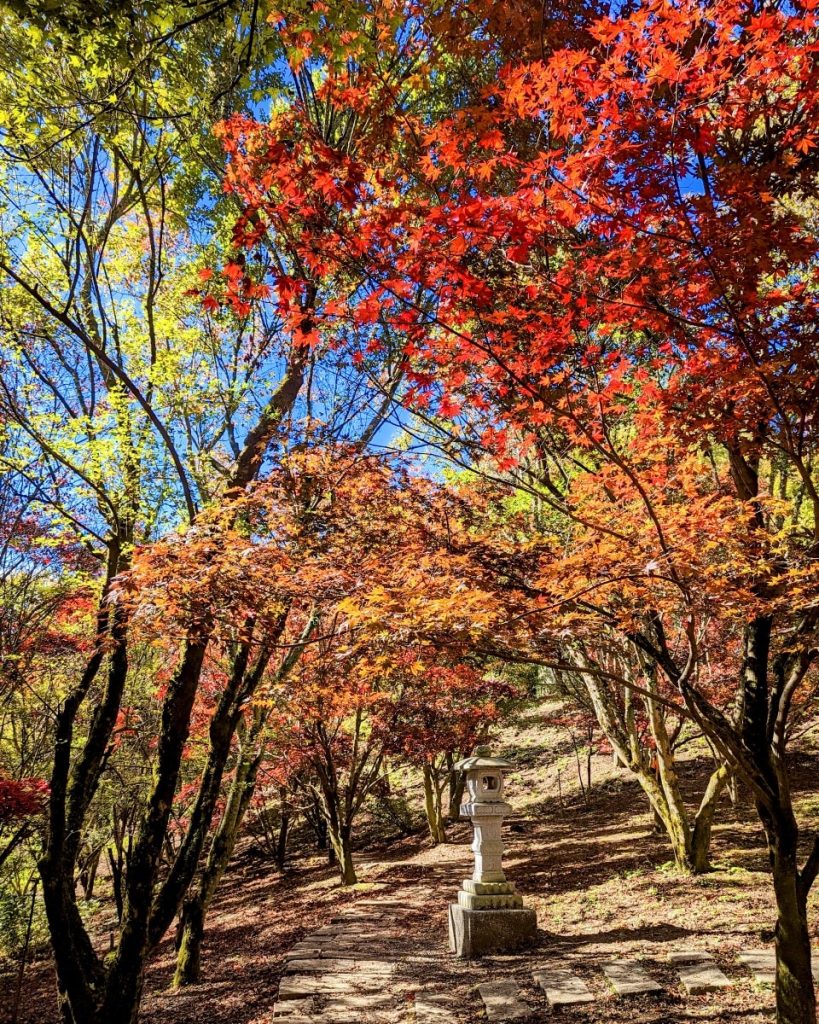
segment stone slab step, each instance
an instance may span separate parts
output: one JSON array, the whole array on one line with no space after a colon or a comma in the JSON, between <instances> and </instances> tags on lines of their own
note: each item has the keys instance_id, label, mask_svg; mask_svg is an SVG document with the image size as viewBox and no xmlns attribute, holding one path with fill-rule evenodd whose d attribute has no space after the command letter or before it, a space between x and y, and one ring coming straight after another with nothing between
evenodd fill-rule
<instances>
[{"instance_id":1,"label":"stone slab step","mask_svg":"<svg viewBox=\"0 0 819 1024\"><path fill-rule=\"evenodd\" d=\"M774 949L759 949L757 950L749 950L738 953L738 959L750 969L756 982L762 985L775 985L776 969L776 954ZM819 982L819 962L813 962L812 971L814 980Z\"/></svg>"},{"instance_id":2,"label":"stone slab step","mask_svg":"<svg viewBox=\"0 0 819 1024\"><path fill-rule=\"evenodd\" d=\"M523 1001L518 983L510 979L501 979L496 981L491 981L478 985L478 991L485 1007L487 1017L489 1021L499 1021L516 1020L530 1015L533 1009Z\"/></svg>"},{"instance_id":3,"label":"stone slab step","mask_svg":"<svg viewBox=\"0 0 819 1024\"><path fill-rule=\"evenodd\" d=\"M689 949L681 949L670 951L668 955L669 962L674 966L702 962L713 962L714 957L709 951L701 949L691 948Z\"/></svg>"},{"instance_id":4,"label":"stone slab step","mask_svg":"<svg viewBox=\"0 0 819 1024\"><path fill-rule=\"evenodd\" d=\"M387 961L342 959L325 958L293 959L288 961L286 971L292 974L304 974L317 973L321 974L342 973L350 973L370 975L390 975L394 970L394 964Z\"/></svg>"},{"instance_id":5,"label":"stone slab step","mask_svg":"<svg viewBox=\"0 0 819 1024\"><path fill-rule=\"evenodd\" d=\"M601 963L602 970L618 996L624 996L662 992L662 986L645 972L639 964L631 960L620 959Z\"/></svg>"},{"instance_id":6,"label":"stone slab step","mask_svg":"<svg viewBox=\"0 0 819 1024\"><path fill-rule=\"evenodd\" d=\"M315 1003L312 997L307 998L278 1001L274 1004L273 1012L274 1017L283 1019L292 1017L296 1015L309 1016L313 1014L315 1007Z\"/></svg>"},{"instance_id":7,"label":"stone slab step","mask_svg":"<svg viewBox=\"0 0 819 1024\"><path fill-rule=\"evenodd\" d=\"M377 910L391 909L400 910L405 909L407 905L405 901L398 899L364 898L355 902L354 907L359 908L367 908Z\"/></svg>"},{"instance_id":8,"label":"stone slab step","mask_svg":"<svg viewBox=\"0 0 819 1024\"><path fill-rule=\"evenodd\" d=\"M692 950L673 951L669 955L669 960L677 969L682 984L689 995L697 995L715 991L733 986L733 982L725 975L717 965L712 955L706 951Z\"/></svg>"},{"instance_id":9,"label":"stone slab step","mask_svg":"<svg viewBox=\"0 0 819 1024\"><path fill-rule=\"evenodd\" d=\"M339 948L334 946L328 946L321 948L310 948L300 949L294 946L286 956L286 960L291 961L309 959L320 959L329 960L334 959L359 961L371 958L372 950Z\"/></svg>"},{"instance_id":10,"label":"stone slab step","mask_svg":"<svg viewBox=\"0 0 819 1024\"><path fill-rule=\"evenodd\" d=\"M365 1006L358 1008L341 1007L333 1009L325 1007L318 1019L324 1024L397 1024L401 1021L406 1019L406 1013L390 1006L380 1007ZM282 1024L286 1024L286 1018L282 1018Z\"/></svg>"},{"instance_id":11,"label":"stone slab step","mask_svg":"<svg viewBox=\"0 0 819 1024\"><path fill-rule=\"evenodd\" d=\"M568 968L552 967L534 973L533 977L537 985L544 990L547 1000L552 1007L556 1007L593 1002L594 997L585 982Z\"/></svg>"},{"instance_id":12,"label":"stone slab step","mask_svg":"<svg viewBox=\"0 0 819 1024\"><path fill-rule=\"evenodd\" d=\"M362 911L346 910L330 920L331 925L347 925L351 924L360 925L394 925L397 920L394 914L384 913L366 913Z\"/></svg>"},{"instance_id":13,"label":"stone slab step","mask_svg":"<svg viewBox=\"0 0 819 1024\"><path fill-rule=\"evenodd\" d=\"M373 992L369 993L352 993L327 996L324 1001L324 1006L326 1010L334 1012L374 1009L390 1006L396 1002L395 994L388 992Z\"/></svg>"},{"instance_id":14,"label":"stone slab step","mask_svg":"<svg viewBox=\"0 0 819 1024\"><path fill-rule=\"evenodd\" d=\"M757 983L763 985L771 985L775 984L776 968L776 956L774 950L760 950L756 951L746 951L738 953L738 959L750 969Z\"/></svg>"},{"instance_id":15,"label":"stone slab step","mask_svg":"<svg viewBox=\"0 0 819 1024\"><path fill-rule=\"evenodd\" d=\"M453 1003L452 997L432 992L416 992L415 997L415 1024L458 1024L458 1020Z\"/></svg>"},{"instance_id":16,"label":"stone slab step","mask_svg":"<svg viewBox=\"0 0 819 1024\"><path fill-rule=\"evenodd\" d=\"M347 994L357 990L370 991L381 991L384 985L384 975L321 975L287 974L280 981L278 996L280 1001L330 994Z\"/></svg>"},{"instance_id":17,"label":"stone slab step","mask_svg":"<svg viewBox=\"0 0 819 1024\"><path fill-rule=\"evenodd\" d=\"M325 936L310 936L301 943L295 945L292 949L311 948L317 948L323 953L330 949L335 949L355 952L359 951L361 955L365 955L367 951L372 949L374 943L395 941L394 937L390 936L367 937Z\"/></svg>"}]
</instances>

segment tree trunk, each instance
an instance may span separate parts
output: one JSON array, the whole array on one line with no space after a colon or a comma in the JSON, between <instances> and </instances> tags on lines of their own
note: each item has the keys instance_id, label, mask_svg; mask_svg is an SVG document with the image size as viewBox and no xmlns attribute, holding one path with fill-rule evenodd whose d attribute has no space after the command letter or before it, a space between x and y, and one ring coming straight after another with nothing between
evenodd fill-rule
<instances>
[{"instance_id":1,"label":"tree trunk","mask_svg":"<svg viewBox=\"0 0 819 1024\"><path fill-rule=\"evenodd\" d=\"M711 775L695 819L691 841L691 860L694 873L703 873L710 870L710 848L713 822L719 798L731 779L732 773L728 765L723 764Z\"/></svg>"},{"instance_id":2,"label":"tree trunk","mask_svg":"<svg viewBox=\"0 0 819 1024\"><path fill-rule=\"evenodd\" d=\"M795 836L788 829L785 835L776 835L771 852L773 879L777 908L776 945L776 990L777 1024L816 1024L816 1004L811 962L810 937L807 916L807 895L803 890L799 877Z\"/></svg>"},{"instance_id":3,"label":"tree trunk","mask_svg":"<svg viewBox=\"0 0 819 1024\"><path fill-rule=\"evenodd\" d=\"M425 810L431 838L434 846L446 842L446 835L441 806L442 791L436 784L433 771L426 763L423 767L423 779L425 802Z\"/></svg>"},{"instance_id":4,"label":"tree trunk","mask_svg":"<svg viewBox=\"0 0 819 1024\"><path fill-rule=\"evenodd\" d=\"M461 820L461 814L460 807L463 800L463 796L466 778L464 772L458 772L454 770L454 759L449 755L447 755L447 764L449 771L449 798L448 817L449 821L454 822Z\"/></svg>"},{"instance_id":5,"label":"tree trunk","mask_svg":"<svg viewBox=\"0 0 819 1024\"><path fill-rule=\"evenodd\" d=\"M208 752L197 795L181 845L171 860L171 869L153 899L148 930L149 941L152 948L160 941L178 912L194 876L211 823L233 739L240 722L243 703L252 695L261 680L270 656L267 650L261 650L253 667L249 665L250 643L243 643L233 658L229 680L221 694L216 708L210 720ZM286 614L281 612L276 625L276 636L284 630ZM248 619L245 625L252 630L254 620Z\"/></svg>"},{"instance_id":6,"label":"tree trunk","mask_svg":"<svg viewBox=\"0 0 819 1024\"><path fill-rule=\"evenodd\" d=\"M201 947L204 936L205 908L201 890L193 897L185 901L182 919L181 938L178 949L176 969L172 984L173 988L194 984L199 980L201 967Z\"/></svg>"},{"instance_id":7,"label":"tree trunk","mask_svg":"<svg viewBox=\"0 0 819 1024\"><path fill-rule=\"evenodd\" d=\"M148 933L154 888L173 799L177 786L182 755L189 731L191 714L208 640L197 639L188 643L164 701L157 756L157 767L154 786L141 822L139 833L128 867L123 920L118 947L113 957L98 1018L88 1018L96 1024L137 1024L146 964L151 948Z\"/></svg>"},{"instance_id":8,"label":"tree trunk","mask_svg":"<svg viewBox=\"0 0 819 1024\"><path fill-rule=\"evenodd\" d=\"M287 798L287 787L282 787L281 792L280 815L280 823L277 840L275 858L277 867L280 872L284 872L286 860L287 844L291 819Z\"/></svg>"},{"instance_id":9,"label":"tree trunk","mask_svg":"<svg viewBox=\"0 0 819 1024\"><path fill-rule=\"evenodd\" d=\"M776 999L778 1024L816 1024L816 1003L811 964L810 937L808 928L806 904L811 879L802 880L798 865L798 826L793 811L785 761L784 736L777 737L775 730L769 731L769 682L768 675L772 622L769 617L761 617L748 623L745 629L742 674L742 734L744 746L751 754L754 769L758 772L757 810L767 837L777 908L776 944Z\"/></svg>"},{"instance_id":10,"label":"tree trunk","mask_svg":"<svg viewBox=\"0 0 819 1024\"><path fill-rule=\"evenodd\" d=\"M172 984L174 988L195 984L200 979L201 948L204 937L207 913L233 853L240 829L254 792L259 768L263 757L263 744L257 749L255 745L264 724L260 715L247 735L242 735L238 759L222 817L214 835L196 892L187 898L184 905L181 934L177 955L177 966Z\"/></svg>"},{"instance_id":11,"label":"tree trunk","mask_svg":"<svg viewBox=\"0 0 819 1024\"><path fill-rule=\"evenodd\" d=\"M93 897L94 890L102 851L101 848L95 852L88 870L87 884L84 887L84 893L86 901L90 901Z\"/></svg>"},{"instance_id":12,"label":"tree trunk","mask_svg":"<svg viewBox=\"0 0 819 1024\"><path fill-rule=\"evenodd\" d=\"M708 870L711 829L718 799L730 773L721 767L711 776L695 820L691 821L681 792L675 764L675 754L662 709L658 701L646 695L645 703L652 735L655 741L657 762L653 763L640 743L630 693L624 693L624 707L620 708L599 678L588 672L583 677L598 723L611 744L614 756L634 774L649 801L655 825L667 834L677 871L684 875ZM644 660L643 666L649 690L656 692L656 666ZM578 667L581 673L587 664L582 660Z\"/></svg>"},{"instance_id":13,"label":"tree trunk","mask_svg":"<svg viewBox=\"0 0 819 1024\"><path fill-rule=\"evenodd\" d=\"M107 853L112 880L112 887L118 924L122 922L123 908L123 859L121 849L118 849L116 858L109 847Z\"/></svg>"},{"instance_id":14,"label":"tree trunk","mask_svg":"<svg viewBox=\"0 0 819 1024\"><path fill-rule=\"evenodd\" d=\"M336 856L340 874L342 886L356 885L358 881L353 860L351 845L351 830L349 826L340 826L337 832L330 828L330 840Z\"/></svg>"}]
</instances>

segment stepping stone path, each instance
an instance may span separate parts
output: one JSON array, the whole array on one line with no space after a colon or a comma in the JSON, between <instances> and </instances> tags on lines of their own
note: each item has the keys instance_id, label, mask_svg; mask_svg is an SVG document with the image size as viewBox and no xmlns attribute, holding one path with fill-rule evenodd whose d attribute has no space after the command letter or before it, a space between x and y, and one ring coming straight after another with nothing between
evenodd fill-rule
<instances>
[{"instance_id":1,"label":"stepping stone path","mask_svg":"<svg viewBox=\"0 0 819 1024\"><path fill-rule=\"evenodd\" d=\"M594 998L585 982L566 968L553 968L534 973L534 980L544 991L550 1006L559 1007L576 1004L592 1002Z\"/></svg>"},{"instance_id":2,"label":"stepping stone path","mask_svg":"<svg viewBox=\"0 0 819 1024\"><path fill-rule=\"evenodd\" d=\"M733 982L721 971L710 954L704 951L688 950L689 951L672 952L669 957L670 962L677 968L681 981L687 993L691 995L697 995L714 991L732 986Z\"/></svg>"},{"instance_id":3,"label":"stepping stone path","mask_svg":"<svg viewBox=\"0 0 819 1024\"><path fill-rule=\"evenodd\" d=\"M553 1010L591 1003L605 997L603 987L591 986L573 970L574 957L563 958L554 950L486 959L481 965L452 960L445 954L445 922L441 914L441 935L420 934L408 917L419 902L440 899L440 891L423 891L410 900L368 898L342 911L332 921L304 937L289 951L272 1017L283 1024L461 1024L474 1017L482 1001L486 1024L520 1021L544 1013L544 999ZM663 986L646 971L636 955L608 959L584 958L581 966L599 971L619 998L663 992ZM693 996L727 988L733 984L706 950L682 949L668 954L686 992ZM772 984L775 977L775 954L771 948L742 951L737 956L760 984ZM528 987L532 979L542 995ZM819 968L813 972L819 982Z\"/></svg>"},{"instance_id":4,"label":"stepping stone path","mask_svg":"<svg viewBox=\"0 0 819 1024\"><path fill-rule=\"evenodd\" d=\"M601 965L604 973L618 996L626 996L649 993L662 992L662 986L652 978L634 961L619 959L614 961L605 962Z\"/></svg>"},{"instance_id":5,"label":"stepping stone path","mask_svg":"<svg viewBox=\"0 0 819 1024\"><path fill-rule=\"evenodd\" d=\"M485 1007L487 1019L491 1021L509 1021L529 1016L532 1012L532 1008L521 1000L519 984L510 979L503 979L484 983L478 986L478 990Z\"/></svg>"},{"instance_id":6,"label":"stepping stone path","mask_svg":"<svg viewBox=\"0 0 819 1024\"><path fill-rule=\"evenodd\" d=\"M761 985L774 985L776 975L776 955L774 950L769 949L746 951L738 953L738 959L750 969L756 982ZM812 970L814 980L819 982L819 963L813 963Z\"/></svg>"}]
</instances>

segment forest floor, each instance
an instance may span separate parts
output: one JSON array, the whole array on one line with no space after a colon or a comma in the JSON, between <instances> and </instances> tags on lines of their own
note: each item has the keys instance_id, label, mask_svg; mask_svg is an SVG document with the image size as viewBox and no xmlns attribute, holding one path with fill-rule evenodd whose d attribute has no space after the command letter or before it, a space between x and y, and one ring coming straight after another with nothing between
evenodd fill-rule
<instances>
[{"instance_id":1,"label":"forest floor","mask_svg":"<svg viewBox=\"0 0 819 1024\"><path fill-rule=\"evenodd\" d=\"M174 963L172 939L166 940L150 968L142 1018L145 1024L271 1024L289 949L319 928L352 913L401 906L400 925L393 939L372 935L380 958L396 962L396 989L410 1006L416 990L444 994L455 1009L454 1020L469 1024L486 1020L476 986L490 979L513 978L532 1007L531 1022L542 1019L547 1003L533 984L532 971L544 965L569 964L594 993L594 1002L563 1009L562 1018L582 1024L660 1024L696 1020L725 1024L756 1024L773 1019L773 992L757 984L735 955L742 950L770 948L774 909L760 827L747 798L736 808L723 798L713 835L713 872L693 879L674 874L665 842L653 830L645 799L628 771L614 767L609 756L594 757L588 808L580 796L569 745L556 758L553 745L560 735L541 723L542 710L531 710L499 736L494 750L512 758L518 767L508 780L507 795L516 810L505 829L507 873L538 915L539 945L526 955L460 962L448 952L446 913L470 864L468 824L451 827L450 843L433 849L421 833L362 849L357 856L360 885L343 890L321 856L299 856L282 876L245 847L234 860L208 922L201 984L177 993L168 989ZM733 983L731 988L696 996L686 994L667 954L693 948L708 951ZM28 966L18 1024L57 1024L51 966L45 955ZM622 957L638 962L663 986L659 994L617 998L599 969L602 962ZM801 820L809 826L819 826L819 756L805 745L795 756L794 774ZM680 768L684 785L694 804L710 766L694 747ZM9 1020L14 973L0 971L0 1023ZM819 921L816 892L809 913L815 929ZM413 1021L409 1010L387 1019ZM369 1017L349 1015L350 1024ZM366 940L366 916L359 931Z\"/></svg>"}]
</instances>

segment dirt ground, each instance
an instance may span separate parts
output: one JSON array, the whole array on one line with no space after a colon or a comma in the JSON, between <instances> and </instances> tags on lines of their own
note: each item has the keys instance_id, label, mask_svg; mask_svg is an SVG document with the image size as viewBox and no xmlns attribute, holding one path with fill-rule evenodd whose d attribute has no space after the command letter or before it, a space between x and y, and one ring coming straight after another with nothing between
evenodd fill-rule
<instances>
[{"instance_id":1,"label":"dirt ground","mask_svg":"<svg viewBox=\"0 0 819 1024\"><path fill-rule=\"evenodd\" d=\"M422 971L425 979L459 995L464 1023L485 1019L474 986L495 973L518 978L523 989L532 988L532 967L559 958L583 976L597 997L594 1003L565 1010L563 1016L581 1024L656 1024L701 1020L722 1024L756 1024L773 1019L773 993L756 985L736 959L737 951L770 945L774 917L772 895L759 825L747 798L736 809L724 798L713 837L714 872L692 879L673 873L666 844L653 830L645 799L627 770L614 768L609 757L595 757L590 807L581 801L569 754L559 757L548 750L538 712L532 712L501 736L496 747L519 765L506 788L516 813L506 826L506 872L538 913L539 946L524 957L501 958L470 964L457 963L447 949L446 911L470 862L468 824L452 827L449 845L432 849L422 834L358 852L360 885L345 891L319 856L298 858L283 877L245 851L236 857L211 915L203 957L203 983L180 993L167 989L173 970L173 947L168 938L150 967L142 1018L145 1024L270 1024L285 955L295 942L333 918L339 909L359 900L400 899L409 909L406 926L417 939L418 962L402 964L403 972ZM670 948L706 948L735 983L733 988L697 997L686 996L667 958ZM611 994L598 963L619 955L636 957L665 987L662 995L620 999ZM19 1024L57 1024L51 966L46 956L27 966ZM803 822L819 824L819 758L809 748L797 754L794 772ZM694 802L708 771L707 758L694 752L681 768L684 785ZM9 1022L14 975L0 972L0 1023ZM815 892L810 910L814 929L819 919Z\"/></svg>"}]
</instances>

